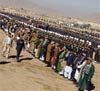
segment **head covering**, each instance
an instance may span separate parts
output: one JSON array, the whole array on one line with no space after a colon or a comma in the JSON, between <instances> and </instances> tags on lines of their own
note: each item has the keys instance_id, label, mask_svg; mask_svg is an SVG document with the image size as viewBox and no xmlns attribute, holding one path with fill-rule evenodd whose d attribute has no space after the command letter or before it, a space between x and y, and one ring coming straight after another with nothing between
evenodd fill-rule
<instances>
[{"instance_id":1,"label":"head covering","mask_svg":"<svg viewBox=\"0 0 100 91\"><path fill-rule=\"evenodd\" d=\"M54 41L51 41L51 44L54 44Z\"/></svg>"},{"instance_id":2,"label":"head covering","mask_svg":"<svg viewBox=\"0 0 100 91\"><path fill-rule=\"evenodd\" d=\"M87 62L89 60L92 62L93 61L90 57L86 57Z\"/></svg>"}]
</instances>

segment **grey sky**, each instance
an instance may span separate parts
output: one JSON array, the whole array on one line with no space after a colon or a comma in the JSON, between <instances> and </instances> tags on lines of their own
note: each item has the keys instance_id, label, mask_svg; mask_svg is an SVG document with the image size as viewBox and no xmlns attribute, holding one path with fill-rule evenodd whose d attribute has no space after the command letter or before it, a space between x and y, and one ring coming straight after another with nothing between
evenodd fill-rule
<instances>
[{"instance_id":1,"label":"grey sky","mask_svg":"<svg viewBox=\"0 0 100 91\"><path fill-rule=\"evenodd\" d=\"M65 15L72 16L86 16L98 13L100 13L100 0L28 0L28 1L33 3L44 8L48 8L49 10L53 10L61 13Z\"/></svg>"}]
</instances>

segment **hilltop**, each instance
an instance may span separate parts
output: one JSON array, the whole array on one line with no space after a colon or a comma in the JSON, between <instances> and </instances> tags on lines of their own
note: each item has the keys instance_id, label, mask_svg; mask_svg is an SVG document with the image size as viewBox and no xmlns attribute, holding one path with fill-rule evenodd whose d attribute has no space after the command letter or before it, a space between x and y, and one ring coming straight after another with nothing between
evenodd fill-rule
<instances>
[{"instance_id":1,"label":"hilltop","mask_svg":"<svg viewBox=\"0 0 100 91\"><path fill-rule=\"evenodd\" d=\"M8 11L11 10L14 12L23 13L30 16L34 16L33 15L38 17L39 16L46 15L44 16L49 16L53 18L58 18L59 17L63 19L63 18L66 19L64 18L65 16L68 20L68 17L71 17L73 21L74 20L78 20L85 21L87 22L88 21L96 23L100 23L100 17L99 19L100 13L95 13L91 15L87 16L89 17L84 17L82 18L76 17L66 16L54 10L51 10L51 9L40 6L37 4L33 2L31 4L31 0L19 0L21 1L17 0L1 0L0 3L0 8L1 10L5 8L8 8ZM52 17L53 16L55 17Z\"/></svg>"}]
</instances>

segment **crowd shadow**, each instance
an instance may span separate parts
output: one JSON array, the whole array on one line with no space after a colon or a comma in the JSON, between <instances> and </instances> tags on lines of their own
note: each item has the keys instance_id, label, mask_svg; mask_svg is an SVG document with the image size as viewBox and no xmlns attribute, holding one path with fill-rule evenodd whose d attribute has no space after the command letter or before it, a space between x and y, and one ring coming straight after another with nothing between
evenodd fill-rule
<instances>
[{"instance_id":1,"label":"crowd shadow","mask_svg":"<svg viewBox=\"0 0 100 91\"><path fill-rule=\"evenodd\" d=\"M21 62L27 60L32 60L33 58L26 57L28 58L23 58L18 61L19 62Z\"/></svg>"},{"instance_id":2,"label":"crowd shadow","mask_svg":"<svg viewBox=\"0 0 100 91\"><path fill-rule=\"evenodd\" d=\"M0 64L8 64L12 62L2 61L1 60Z\"/></svg>"},{"instance_id":3,"label":"crowd shadow","mask_svg":"<svg viewBox=\"0 0 100 91\"><path fill-rule=\"evenodd\" d=\"M21 62L27 60L32 60L34 58L30 57L25 57L27 58L19 58L21 59L17 62ZM12 62L2 61L1 60L0 64L8 64ZM9 59L13 58L12 59L17 57L15 56L17 55L13 55L9 56ZM19 56L22 57L23 57L23 55Z\"/></svg>"},{"instance_id":4,"label":"crowd shadow","mask_svg":"<svg viewBox=\"0 0 100 91\"><path fill-rule=\"evenodd\" d=\"M11 58L16 58L16 55L13 55L9 56L9 60ZM22 57L23 57L23 55L19 56Z\"/></svg>"}]
</instances>

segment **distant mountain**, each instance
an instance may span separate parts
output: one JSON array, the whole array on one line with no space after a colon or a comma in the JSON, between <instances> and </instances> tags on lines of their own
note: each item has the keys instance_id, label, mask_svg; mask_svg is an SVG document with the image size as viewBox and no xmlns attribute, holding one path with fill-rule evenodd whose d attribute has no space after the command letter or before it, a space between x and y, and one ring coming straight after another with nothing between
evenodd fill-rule
<instances>
[{"instance_id":1,"label":"distant mountain","mask_svg":"<svg viewBox=\"0 0 100 91\"><path fill-rule=\"evenodd\" d=\"M4 7L5 8L6 7L7 8L11 7L9 8L15 8L29 10L35 13L40 14L55 15L53 16L57 15L55 16L61 16L59 15L63 16L67 16L68 15L64 15L60 12L50 8L47 8L37 4L37 2L36 4L34 0L32 3L32 0L0 0L0 7ZM93 22L97 22L100 23L100 14L98 13L94 13L96 14L89 15L88 17L84 17L84 16L79 17L80 18L84 20L88 20ZM75 14L71 15L74 16L74 15ZM77 17L75 17L75 18L79 18ZM71 17L70 15L69 17Z\"/></svg>"},{"instance_id":2,"label":"distant mountain","mask_svg":"<svg viewBox=\"0 0 100 91\"><path fill-rule=\"evenodd\" d=\"M100 13L96 13L98 14L95 14L91 16L90 16L92 21L99 23L100 23Z\"/></svg>"},{"instance_id":3,"label":"distant mountain","mask_svg":"<svg viewBox=\"0 0 100 91\"><path fill-rule=\"evenodd\" d=\"M25 8L30 9L32 8L37 6L36 5L32 3L32 4L27 0L0 0L0 6L4 7L8 7L19 8L24 8L27 9Z\"/></svg>"},{"instance_id":4,"label":"distant mountain","mask_svg":"<svg viewBox=\"0 0 100 91\"><path fill-rule=\"evenodd\" d=\"M42 14L47 13L45 14L49 13L49 14L53 12L54 14L54 11L47 8L45 8L36 4L36 3L30 1L32 0L0 0L0 7L9 8L18 8L18 9L22 8L27 10L31 10L33 12L40 13L38 14L44 13Z\"/></svg>"}]
</instances>

